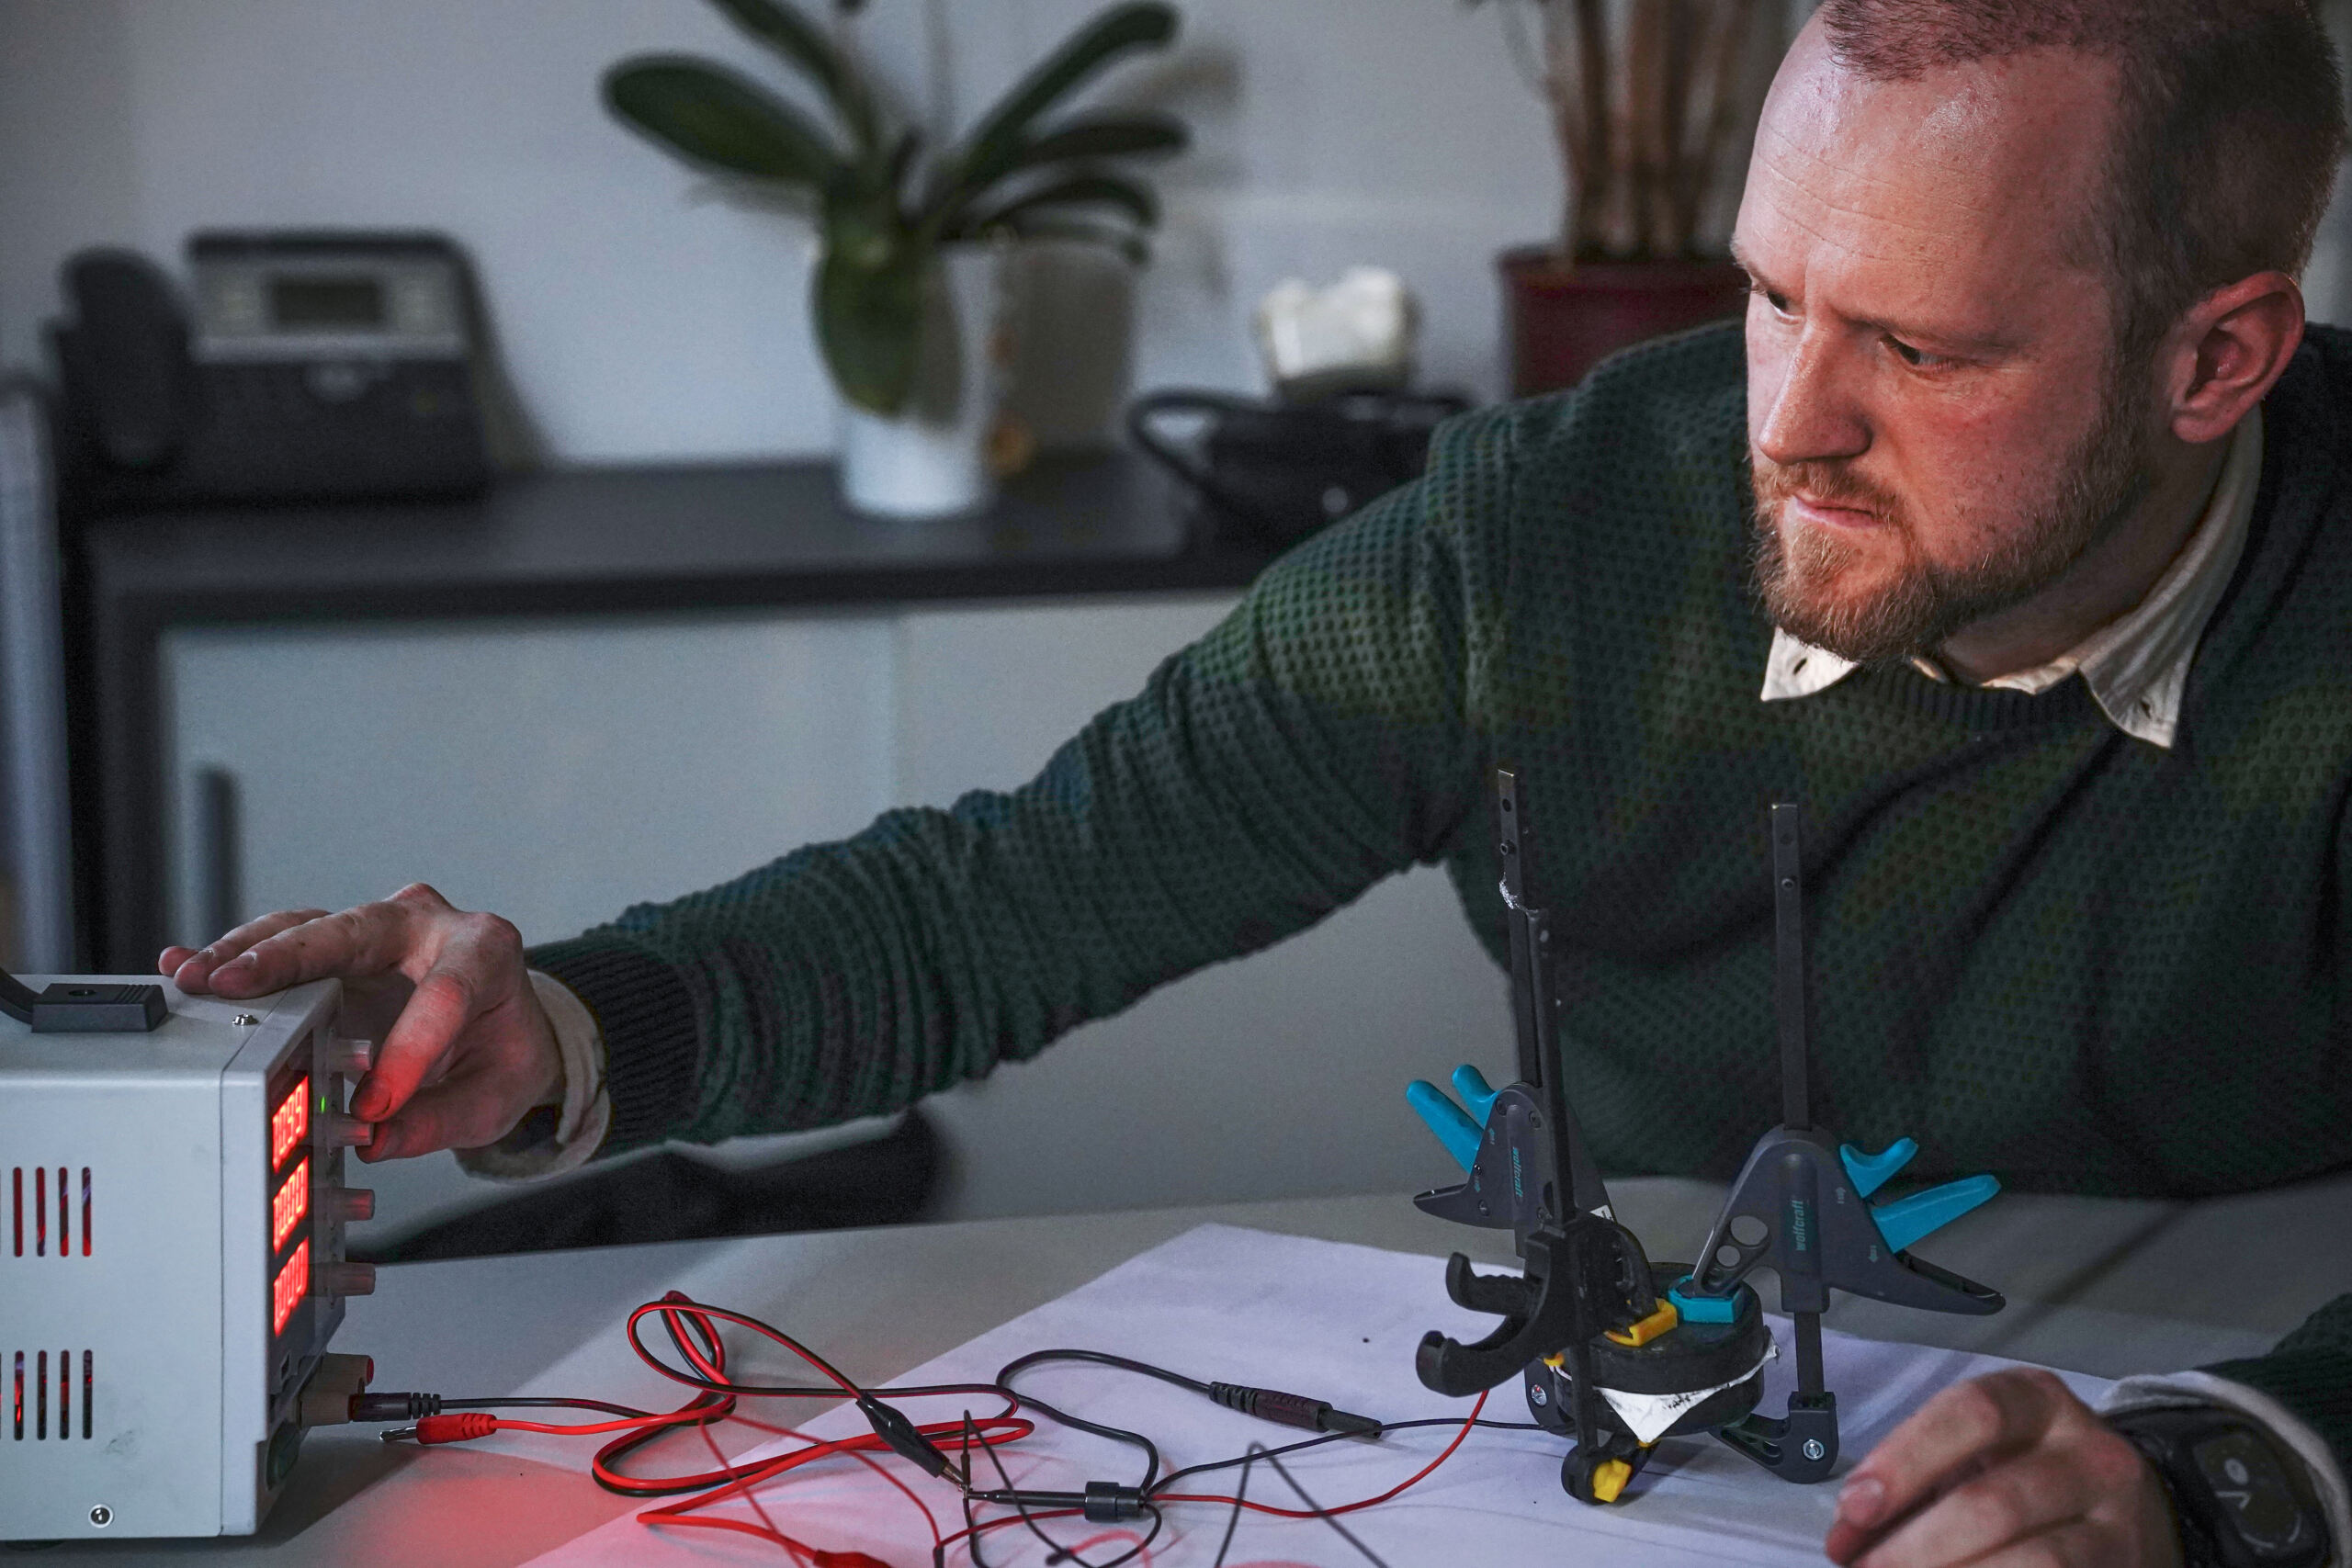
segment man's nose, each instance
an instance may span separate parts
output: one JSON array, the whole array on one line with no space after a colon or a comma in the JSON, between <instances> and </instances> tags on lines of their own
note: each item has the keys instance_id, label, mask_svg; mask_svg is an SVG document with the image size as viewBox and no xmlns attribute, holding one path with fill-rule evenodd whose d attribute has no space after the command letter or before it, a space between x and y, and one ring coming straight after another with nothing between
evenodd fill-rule
<instances>
[{"instance_id":1,"label":"man's nose","mask_svg":"<svg viewBox=\"0 0 2352 1568\"><path fill-rule=\"evenodd\" d=\"M1852 458L1867 451L1871 444L1870 426L1855 399L1849 380L1856 369L1831 334L1815 330L1802 333L1781 366L1776 384L1753 389L1767 399L1754 441L1759 454L1782 467L1810 460Z\"/></svg>"}]
</instances>

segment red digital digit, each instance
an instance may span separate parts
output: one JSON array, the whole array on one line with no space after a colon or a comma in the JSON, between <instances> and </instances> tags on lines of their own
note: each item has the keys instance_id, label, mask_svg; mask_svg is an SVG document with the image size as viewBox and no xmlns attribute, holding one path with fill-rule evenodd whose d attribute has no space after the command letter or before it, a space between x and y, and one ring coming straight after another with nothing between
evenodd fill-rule
<instances>
[{"instance_id":1,"label":"red digital digit","mask_svg":"<svg viewBox=\"0 0 2352 1568\"><path fill-rule=\"evenodd\" d=\"M271 1162L273 1169L281 1166L288 1153L300 1145L308 1136L310 1080L306 1076L297 1083L274 1111L271 1121Z\"/></svg>"},{"instance_id":2,"label":"red digital digit","mask_svg":"<svg viewBox=\"0 0 2352 1568\"><path fill-rule=\"evenodd\" d=\"M310 1242L306 1237L279 1271L273 1285L273 1333L282 1332L292 1313L308 1293L310 1281Z\"/></svg>"},{"instance_id":3,"label":"red digital digit","mask_svg":"<svg viewBox=\"0 0 2352 1568\"><path fill-rule=\"evenodd\" d=\"M298 1163L274 1197L272 1204L272 1251L282 1247L310 1211L310 1177L308 1160L304 1159Z\"/></svg>"}]
</instances>

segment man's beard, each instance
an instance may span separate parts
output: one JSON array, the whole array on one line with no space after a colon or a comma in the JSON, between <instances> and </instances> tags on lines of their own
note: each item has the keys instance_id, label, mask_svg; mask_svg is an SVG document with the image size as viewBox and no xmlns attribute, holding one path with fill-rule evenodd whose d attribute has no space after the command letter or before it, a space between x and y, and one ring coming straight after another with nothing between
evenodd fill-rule
<instances>
[{"instance_id":1,"label":"man's beard","mask_svg":"<svg viewBox=\"0 0 2352 1568\"><path fill-rule=\"evenodd\" d=\"M1756 526L1753 553L1756 591L1775 625L1805 642L1858 663L1882 662L1932 651L1962 628L2034 596L2120 526L2154 486L2148 419L2154 390L2143 376L2110 374L2096 425L2061 464L2062 479L1980 558L1950 569L1920 558L1917 536L1904 501L1838 462L1809 462L1781 466L1750 449ZM1817 527L1806 527L1786 541L1777 521L1786 501L1799 491L1824 504L1847 505L1875 514L1905 554L1894 581L1870 598L1846 601L1833 592L1839 578L1864 557L1862 549Z\"/></svg>"}]
</instances>

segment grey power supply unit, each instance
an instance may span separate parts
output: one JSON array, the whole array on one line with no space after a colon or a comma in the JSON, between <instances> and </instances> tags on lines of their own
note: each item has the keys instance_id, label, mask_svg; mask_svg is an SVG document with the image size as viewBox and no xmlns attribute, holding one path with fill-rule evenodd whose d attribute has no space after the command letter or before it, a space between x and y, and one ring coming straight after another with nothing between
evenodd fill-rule
<instances>
[{"instance_id":1,"label":"grey power supply unit","mask_svg":"<svg viewBox=\"0 0 2352 1568\"><path fill-rule=\"evenodd\" d=\"M305 1389L315 1416L364 1380L357 1358L325 1355L348 1296L372 1288L372 1269L345 1259L345 1224L369 1215L373 1195L344 1187L345 1150L365 1130L344 1113L347 1081L365 1070L369 1047L334 1033L341 987L329 980L242 1003L159 988L165 1014L152 1030L111 1013L60 1024L35 1007L28 1020L0 1016L0 1541L239 1535L254 1531L285 1485L305 1429ZM149 998L153 976L30 979L46 998Z\"/></svg>"}]
</instances>

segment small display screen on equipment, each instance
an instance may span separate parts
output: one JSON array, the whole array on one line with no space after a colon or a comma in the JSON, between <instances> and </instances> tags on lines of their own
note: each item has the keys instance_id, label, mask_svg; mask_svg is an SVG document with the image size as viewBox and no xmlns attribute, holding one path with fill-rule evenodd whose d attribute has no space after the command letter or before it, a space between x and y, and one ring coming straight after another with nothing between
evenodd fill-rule
<instances>
[{"instance_id":1,"label":"small display screen on equipment","mask_svg":"<svg viewBox=\"0 0 2352 1568\"><path fill-rule=\"evenodd\" d=\"M282 1168L288 1155L301 1145L307 1137L310 1124L310 1078L306 1076L298 1081L273 1111L271 1122L271 1166L273 1170Z\"/></svg>"},{"instance_id":2,"label":"small display screen on equipment","mask_svg":"<svg viewBox=\"0 0 2352 1568\"><path fill-rule=\"evenodd\" d=\"M310 1204L310 1175L308 1160L300 1160L275 1195L272 1204L272 1250L281 1248L308 1213Z\"/></svg>"},{"instance_id":3,"label":"small display screen on equipment","mask_svg":"<svg viewBox=\"0 0 2352 1568\"><path fill-rule=\"evenodd\" d=\"M311 1265L310 1242L306 1237L276 1275L272 1289L273 1334L282 1332L294 1311L309 1292Z\"/></svg>"},{"instance_id":4,"label":"small display screen on equipment","mask_svg":"<svg viewBox=\"0 0 2352 1568\"><path fill-rule=\"evenodd\" d=\"M275 276L269 284L272 320L280 330L336 330L381 328L387 320L385 292L381 281L371 276Z\"/></svg>"}]
</instances>

